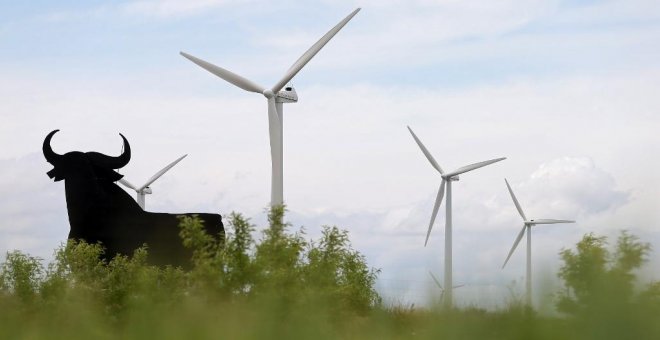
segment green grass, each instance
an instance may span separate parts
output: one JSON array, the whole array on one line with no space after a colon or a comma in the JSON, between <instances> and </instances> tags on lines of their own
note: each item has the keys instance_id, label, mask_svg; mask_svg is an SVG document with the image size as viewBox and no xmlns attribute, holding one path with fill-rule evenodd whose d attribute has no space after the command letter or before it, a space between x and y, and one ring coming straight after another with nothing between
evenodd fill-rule
<instances>
[{"instance_id":1,"label":"green grass","mask_svg":"<svg viewBox=\"0 0 660 340\"><path fill-rule=\"evenodd\" d=\"M612 252L607 249L606 240L589 234L573 249L564 250L561 255L564 265L558 275L565 285L555 302L562 316L543 316L514 302L497 312L468 308L445 311L438 306L415 308L384 305L374 287L379 271L368 266L363 256L351 247L347 232L334 227L324 227L321 239L308 242L301 231L292 232L289 225L283 223L284 208L270 211L268 225L259 241L253 239L254 226L239 214L229 215L227 236L222 244L205 234L199 220L187 217L181 220L181 234L184 244L194 250L194 268L189 271L168 267L160 268L147 265L148 249L140 249L131 257L117 257L109 263L98 261L101 246L70 242L56 251L54 261L44 267L40 260L16 251L8 253L0 268L0 339L140 339L144 338L177 339L221 338L232 339L296 338L303 339L660 339L660 283L651 283L636 290L631 287L639 284L632 273L643 263L651 248L627 233L622 234ZM613 296L613 291L625 291L621 296Z\"/></svg>"}]
</instances>

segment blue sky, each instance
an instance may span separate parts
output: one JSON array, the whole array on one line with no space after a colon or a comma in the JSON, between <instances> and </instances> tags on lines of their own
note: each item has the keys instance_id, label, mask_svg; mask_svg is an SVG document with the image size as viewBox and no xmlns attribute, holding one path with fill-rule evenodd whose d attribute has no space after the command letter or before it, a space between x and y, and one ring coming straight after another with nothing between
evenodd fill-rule
<instances>
[{"instance_id":1,"label":"blue sky","mask_svg":"<svg viewBox=\"0 0 660 340\"><path fill-rule=\"evenodd\" d=\"M345 38L341 44L352 43L360 67L333 77L326 73L324 80L340 85L346 82L373 82L381 85L467 86L480 83L500 82L518 76L556 76L565 74L625 71L641 62L652 63L657 59L657 17L651 12L658 7L652 1L620 3L608 1L572 2L547 1L511 2L496 6L477 2L471 7L450 2L415 1L409 2L385 1L366 9L348 29L354 35ZM187 2L171 1L85 2L12 3L3 5L1 33L3 54L0 60L5 64L34 69L34 64L41 64L57 75L58 69L74 69L83 74L103 74L109 65L127 72L149 73L168 68L171 72L186 66L176 61L177 55L169 53L173 48L220 56L229 61L246 57L263 62L270 59L275 65L285 69L290 58L306 49L304 38L315 39L313 32L322 32L352 7L350 3L311 3L308 7L285 1L269 7L257 1L203 1L196 7ZM325 73L321 68L310 69L306 74L310 77ZM282 39L287 40L288 49L277 46ZM349 67L350 59L347 55L341 66ZM433 28L447 28L434 35ZM383 64L387 65L391 72L382 72ZM637 53L629 53L633 47Z\"/></svg>"},{"instance_id":2,"label":"blue sky","mask_svg":"<svg viewBox=\"0 0 660 340\"><path fill-rule=\"evenodd\" d=\"M153 186L154 194L146 198L148 209L155 211L240 211L260 222L268 202L270 168L264 98L242 91L200 69L177 53L183 50L267 86L275 82L300 54L355 7L363 10L292 80L301 101L285 106L285 195L293 225L304 225L310 236L318 235L318 224L336 224L349 229L356 248L364 252L372 265L383 269L381 290L394 301L419 301L431 291L428 269L442 276L443 213L439 215L428 248L421 247L439 180L407 132L406 124L412 127L445 169L504 155L508 160L463 176L454 190L455 279L469 286L457 298L463 302L492 290L508 295L505 285L523 276L523 246L503 271L499 269L521 224L502 180L507 176L529 216L576 219L578 224L538 230L534 239L535 272L552 275L558 267L557 252L590 231L611 235L624 228L644 236L660 249L657 207L660 117L660 5L655 1L473 1L431 0L270 2L242 0L146 0L105 2L0 2L0 9L0 155L0 251L19 248L46 257L67 235L63 185L49 181L45 173L50 169L39 152L45 134L58 127L62 130L53 142L55 150L92 150L115 154L120 146L117 132L127 135L135 155L123 172L132 183L140 182L183 153L190 155ZM660 256L656 250L644 274L656 280Z\"/></svg>"}]
</instances>

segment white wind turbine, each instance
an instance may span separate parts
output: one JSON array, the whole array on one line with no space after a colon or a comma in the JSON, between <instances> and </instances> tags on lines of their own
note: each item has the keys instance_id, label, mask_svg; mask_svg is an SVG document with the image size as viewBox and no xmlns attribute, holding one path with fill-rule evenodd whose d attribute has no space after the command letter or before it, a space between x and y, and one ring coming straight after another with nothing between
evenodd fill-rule
<instances>
[{"instance_id":1,"label":"white wind turbine","mask_svg":"<svg viewBox=\"0 0 660 340\"><path fill-rule=\"evenodd\" d=\"M297 94L294 88L286 85L330 40L340 30L357 14L361 8L357 8L328 32L305 52L289 69L285 74L272 88L268 89L237 74L183 52L179 52L181 55L208 71L230 83L247 91L261 94L265 96L268 102L269 136L270 140L272 169L271 186L271 206L283 205L283 103L295 103L298 99Z\"/></svg>"},{"instance_id":2,"label":"white wind turbine","mask_svg":"<svg viewBox=\"0 0 660 340\"><path fill-rule=\"evenodd\" d=\"M444 302L444 298L445 290L442 285L432 272L429 271L429 273L435 283L439 288L441 291L440 300ZM455 285L451 288L455 289L458 288L465 286L462 284L460 285Z\"/></svg>"},{"instance_id":3,"label":"white wind turbine","mask_svg":"<svg viewBox=\"0 0 660 340\"><path fill-rule=\"evenodd\" d=\"M452 197L451 182L459 180L459 175L466 172L474 170L505 159L507 158L499 158L476 163L464 166L448 173L444 172L430 153L409 126L408 129L412 135L415 141L431 164L441 175L442 181L437 195L427 233L425 243L426 246L437 214L445 193L445 186L447 195L446 208L445 239L445 258L444 287L446 287L446 293L447 297L444 301L445 307L450 309L453 304L452 277Z\"/></svg>"},{"instance_id":4,"label":"white wind turbine","mask_svg":"<svg viewBox=\"0 0 660 340\"><path fill-rule=\"evenodd\" d=\"M507 180L505 179L506 184L509 192L516 207L524 222L523 227L516 238L512 247L502 267L502 270L507 263L526 232L527 232L527 248L526 271L526 302L529 307L532 303L532 291L531 278L532 274L531 267L531 227L540 224L576 223L575 221L569 220L545 219L528 220L525 215Z\"/></svg>"},{"instance_id":5,"label":"white wind turbine","mask_svg":"<svg viewBox=\"0 0 660 340\"><path fill-rule=\"evenodd\" d=\"M149 186L184 158L188 155L187 154L180 157L155 174L145 183L142 186L138 187L132 184L123 178L118 181L125 186L137 192L137 197L136 199L139 206L144 210L145 208L145 196L148 194L152 194L152 190Z\"/></svg>"}]
</instances>

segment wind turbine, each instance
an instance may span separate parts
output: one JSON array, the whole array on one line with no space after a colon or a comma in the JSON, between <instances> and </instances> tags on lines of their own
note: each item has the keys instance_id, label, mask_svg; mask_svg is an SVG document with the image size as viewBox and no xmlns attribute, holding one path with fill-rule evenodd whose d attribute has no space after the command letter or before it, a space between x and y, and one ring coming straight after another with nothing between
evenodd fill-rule
<instances>
[{"instance_id":1,"label":"wind turbine","mask_svg":"<svg viewBox=\"0 0 660 340\"><path fill-rule=\"evenodd\" d=\"M445 241L445 262L444 285L446 288L447 298L444 302L446 308L450 308L453 304L452 279L452 209L451 182L459 180L459 175L488 165L505 159L507 158L499 158L476 163L464 166L448 173L445 173L430 153L408 125L408 129L412 135L415 141L431 164L441 175L442 181L436 199L428 229L425 242L426 246L437 214L445 193L445 186L447 197L446 206Z\"/></svg>"},{"instance_id":2,"label":"wind turbine","mask_svg":"<svg viewBox=\"0 0 660 340\"><path fill-rule=\"evenodd\" d=\"M531 227L536 225L543 224L574 223L576 221L568 220L544 219L528 220L525 215L507 180L505 179L506 184L509 192L516 207L524 222L523 227L517 236L511 249L502 267L503 270L525 233L527 233L527 248L526 271L526 302L529 307L532 303L532 291L531 278L532 274L531 265Z\"/></svg>"},{"instance_id":3,"label":"wind turbine","mask_svg":"<svg viewBox=\"0 0 660 340\"><path fill-rule=\"evenodd\" d=\"M441 292L440 299L442 301L444 301L444 298L445 290L442 285L432 272L429 271L429 273L436 285L440 288ZM462 284L460 285L456 285L452 287L454 289L459 288L465 286Z\"/></svg>"},{"instance_id":4,"label":"wind turbine","mask_svg":"<svg viewBox=\"0 0 660 340\"><path fill-rule=\"evenodd\" d=\"M357 8L322 37L303 54L287 71L284 76L269 89L230 71L183 52L179 53L194 63L228 82L244 90L261 94L266 97L268 104L269 134L271 153L272 174L271 181L271 206L283 205L283 103L294 103L298 101L297 93L293 87L285 86L330 40L337 33L357 14L361 8Z\"/></svg>"},{"instance_id":5,"label":"wind turbine","mask_svg":"<svg viewBox=\"0 0 660 340\"><path fill-rule=\"evenodd\" d=\"M145 208L145 196L148 194L152 194L152 190L149 186L184 158L188 155L186 154L177 159L155 174L144 184L142 186L138 187L132 184L123 178L118 181L125 186L137 192L137 197L136 199L139 206L144 210Z\"/></svg>"}]
</instances>

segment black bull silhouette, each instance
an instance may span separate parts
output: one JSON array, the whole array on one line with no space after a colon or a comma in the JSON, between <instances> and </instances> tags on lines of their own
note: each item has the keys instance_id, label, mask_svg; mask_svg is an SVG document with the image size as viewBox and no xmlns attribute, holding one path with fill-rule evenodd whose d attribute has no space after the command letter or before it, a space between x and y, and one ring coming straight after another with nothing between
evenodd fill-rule
<instances>
[{"instance_id":1,"label":"black bull silhouette","mask_svg":"<svg viewBox=\"0 0 660 340\"><path fill-rule=\"evenodd\" d=\"M147 243L149 254L149 262L158 265L168 265L190 267L191 250L185 248L179 235L178 216L191 214L172 214L147 212L141 209L135 200L115 183L124 176L113 170L124 167L130 161L131 153L130 145L124 136L120 134L123 140L124 150L120 156L114 157L95 152L81 152L75 151L60 155L53 151L50 144L52 136L60 130L54 130L48 134L43 143L43 153L47 161L55 167L46 174L55 181L65 180L65 193L70 226L69 239L83 240L89 243L101 243L105 248L104 260L109 260L117 254L130 255L136 249ZM220 214L195 214L203 221L206 232L218 238L223 238L224 228Z\"/></svg>"}]
</instances>

